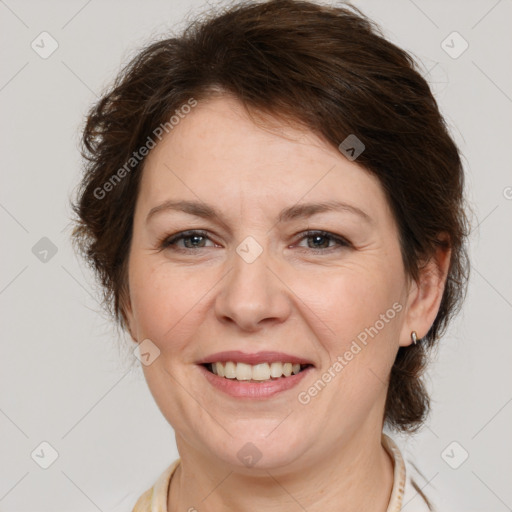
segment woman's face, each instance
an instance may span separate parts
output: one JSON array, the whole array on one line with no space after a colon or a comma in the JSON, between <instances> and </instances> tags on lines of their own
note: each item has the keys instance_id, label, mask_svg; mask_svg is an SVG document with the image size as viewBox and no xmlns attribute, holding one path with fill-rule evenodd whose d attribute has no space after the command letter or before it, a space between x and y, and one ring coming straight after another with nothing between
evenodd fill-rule
<instances>
[{"instance_id":1,"label":"woman's face","mask_svg":"<svg viewBox=\"0 0 512 512\"><path fill-rule=\"evenodd\" d=\"M408 303L411 299L401 257L397 228L378 179L312 134L275 123L273 132L254 125L234 99L222 97L198 105L150 152L145 164L136 208L129 260L129 324L132 337L152 348L143 369L154 399L177 434L178 446L212 460L241 467L257 463L260 468L310 467L350 441L381 431L388 376L399 346L409 344ZM181 239L171 240L178 233L194 230ZM311 206L330 202L331 209Z\"/></svg>"}]
</instances>

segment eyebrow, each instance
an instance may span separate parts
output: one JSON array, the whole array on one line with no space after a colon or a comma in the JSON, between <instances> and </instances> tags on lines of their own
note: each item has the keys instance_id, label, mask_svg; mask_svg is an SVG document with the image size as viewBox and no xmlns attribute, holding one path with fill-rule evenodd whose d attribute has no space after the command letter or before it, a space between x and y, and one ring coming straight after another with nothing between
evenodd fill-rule
<instances>
[{"instance_id":1,"label":"eyebrow","mask_svg":"<svg viewBox=\"0 0 512 512\"><path fill-rule=\"evenodd\" d=\"M289 222L296 219L303 218L307 218L316 214L331 211L341 211L351 213L358 216L368 223L373 223L373 219L365 212L358 207L339 201L327 201L325 202L298 204L285 208L279 213L278 222ZM146 223L158 213L166 211L177 211L207 219L216 220L222 224L227 225L219 211L218 213L213 207L201 202L182 200L176 201L168 200L152 208L149 212L146 218Z\"/></svg>"}]
</instances>

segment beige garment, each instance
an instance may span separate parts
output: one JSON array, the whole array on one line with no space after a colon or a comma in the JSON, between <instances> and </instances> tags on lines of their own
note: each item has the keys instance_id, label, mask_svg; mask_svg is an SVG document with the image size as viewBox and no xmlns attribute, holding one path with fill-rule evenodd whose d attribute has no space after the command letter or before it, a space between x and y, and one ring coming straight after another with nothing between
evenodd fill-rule
<instances>
[{"instance_id":1,"label":"beige garment","mask_svg":"<svg viewBox=\"0 0 512 512\"><path fill-rule=\"evenodd\" d=\"M408 472L400 450L393 440L386 435L382 433L382 444L390 455L393 461L394 467L394 481L390 501L386 512L400 512L402 506L408 505L407 512L430 512L429 508L421 496L416 490L412 478L412 468ZM176 459L160 476L154 486L146 491L138 500L132 512L168 512L167 505L167 501L170 482L172 476L179 464L180 459ZM192 506L190 510L195 510Z\"/></svg>"}]
</instances>

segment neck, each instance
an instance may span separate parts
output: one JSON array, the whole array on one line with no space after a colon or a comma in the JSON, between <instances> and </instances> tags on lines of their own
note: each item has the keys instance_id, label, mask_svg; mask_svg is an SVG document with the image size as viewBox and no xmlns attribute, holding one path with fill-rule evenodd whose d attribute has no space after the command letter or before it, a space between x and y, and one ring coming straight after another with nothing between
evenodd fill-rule
<instances>
[{"instance_id":1,"label":"neck","mask_svg":"<svg viewBox=\"0 0 512 512\"><path fill-rule=\"evenodd\" d=\"M245 510L269 509L275 512L304 509L310 512L353 512L363 510L375 512L386 512L393 484L393 462L381 443L381 432L377 431L369 438L366 432L359 431L343 444L342 448L336 451L331 450L313 463L297 469L262 470L255 476L240 472L218 460L214 460L193 449L178 434L176 439L181 458L181 462L172 479L169 495L168 512L174 512L180 510L208 512L222 510L227 512Z\"/></svg>"}]
</instances>

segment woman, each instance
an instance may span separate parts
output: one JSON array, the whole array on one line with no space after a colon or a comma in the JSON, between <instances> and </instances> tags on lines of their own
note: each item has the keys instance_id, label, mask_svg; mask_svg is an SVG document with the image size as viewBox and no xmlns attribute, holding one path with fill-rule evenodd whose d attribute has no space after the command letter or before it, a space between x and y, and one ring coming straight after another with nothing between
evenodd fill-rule
<instances>
[{"instance_id":1,"label":"woman","mask_svg":"<svg viewBox=\"0 0 512 512\"><path fill-rule=\"evenodd\" d=\"M462 301L467 275L463 174L459 153L448 133L430 90L409 55L383 38L376 27L358 11L291 0L274 0L261 3L241 3L190 25L181 37L159 41L144 49L119 76L110 91L91 109L84 132L85 172L74 208L78 218L73 240L95 269L105 291L105 302L137 346L147 383L162 413L174 429L180 457L138 501L133 511L224 510L397 511L410 501L409 511L432 509L392 439L383 434L383 426L413 433L425 419L430 401L420 379L428 355Z\"/></svg>"}]
</instances>

